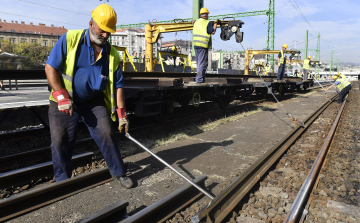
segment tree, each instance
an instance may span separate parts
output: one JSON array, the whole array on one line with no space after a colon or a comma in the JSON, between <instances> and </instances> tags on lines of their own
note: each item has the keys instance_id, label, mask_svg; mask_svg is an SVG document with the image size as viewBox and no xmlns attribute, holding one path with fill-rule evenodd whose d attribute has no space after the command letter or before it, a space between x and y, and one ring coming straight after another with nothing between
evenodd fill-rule
<instances>
[{"instance_id":1,"label":"tree","mask_svg":"<svg viewBox=\"0 0 360 223\"><path fill-rule=\"evenodd\" d=\"M53 46L44 47L42 46L38 43L22 43L15 45L8 41L1 41L1 45L2 51L20 56L24 56L26 58L18 60L21 62L21 69L39 69L44 68L47 59L53 47Z\"/></svg>"}]
</instances>

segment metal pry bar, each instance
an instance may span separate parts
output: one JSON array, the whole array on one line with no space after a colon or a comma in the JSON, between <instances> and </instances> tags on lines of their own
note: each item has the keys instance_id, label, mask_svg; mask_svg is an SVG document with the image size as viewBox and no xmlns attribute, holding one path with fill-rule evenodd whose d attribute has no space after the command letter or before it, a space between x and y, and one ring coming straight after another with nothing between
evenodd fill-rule
<instances>
[{"instance_id":1,"label":"metal pry bar","mask_svg":"<svg viewBox=\"0 0 360 223\"><path fill-rule=\"evenodd\" d=\"M131 137L129 133L126 133L126 137L133 141L134 142L145 150L161 162L176 173L184 179L189 183L199 190L201 192L207 196L212 200L215 198L211 195L209 193L189 179L174 168L154 153L149 149L143 145L135 139L132 137Z\"/></svg>"}]
</instances>

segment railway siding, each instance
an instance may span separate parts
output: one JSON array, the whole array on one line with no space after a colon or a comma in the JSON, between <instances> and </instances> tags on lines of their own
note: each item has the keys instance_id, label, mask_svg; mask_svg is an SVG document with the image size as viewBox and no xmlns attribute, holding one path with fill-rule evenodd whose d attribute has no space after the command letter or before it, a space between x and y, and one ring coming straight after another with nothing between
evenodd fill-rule
<instances>
[{"instance_id":1,"label":"railway siding","mask_svg":"<svg viewBox=\"0 0 360 223\"><path fill-rule=\"evenodd\" d=\"M317 187L312 194L313 198L309 208L309 214L306 219L306 222L336 222L340 221L349 222L360 222L360 170L360 143L359 145L360 119L358 113L360 106L359 84L354 82L351 94L348 99L349 101L346 107L328 154L326 158L326 162L322 170Z\"/></svg>"}]
</instances>

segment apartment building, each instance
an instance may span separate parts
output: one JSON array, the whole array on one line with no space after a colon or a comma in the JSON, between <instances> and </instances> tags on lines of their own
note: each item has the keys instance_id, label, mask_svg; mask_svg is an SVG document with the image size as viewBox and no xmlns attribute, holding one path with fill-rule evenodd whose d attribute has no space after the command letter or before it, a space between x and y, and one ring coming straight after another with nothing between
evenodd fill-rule
<instances>
[{"instance_id":1,"label":"apartment building","mask_svg":"<svg viewBox=\"0 0 360 223\"><path fill-rule=\"evenodd\" d=\"M34 25L31 21L29 24L25 24L22 20L21 22L11 20L11 22L7 22L6 20L0 20L0 40L7 40L14 44L18 44L22 42L32 43L36 42L44 46L53 46L57 42L61 35L62 35L68 31L63 27L65 26L57 27L53 25L47 27L45 24L39 23L39 25Z\"/></svg>"}]
</instances>

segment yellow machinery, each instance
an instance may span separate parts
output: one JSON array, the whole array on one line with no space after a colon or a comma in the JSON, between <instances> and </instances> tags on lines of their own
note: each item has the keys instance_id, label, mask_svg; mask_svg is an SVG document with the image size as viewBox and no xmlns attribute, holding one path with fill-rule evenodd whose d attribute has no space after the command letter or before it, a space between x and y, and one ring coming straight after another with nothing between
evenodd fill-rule
<instances>
[{"instance_id":1,"label":"yellow machinery","mask_svg":"<svg viewBox=\"0 0 360 223\"><path fill-rule=\"evenodd\" d=\"M153 72L153 44L159 40L161 33L165 33L182 31L193 30L193 22L177 22L176 23L174 19L174 23L157 23L154 20L152 25L149 21L149 23L145 25L145 72ZM242 42L243 38L243 32L240 32L240 29L244 23L240 20L223 20L218 22L217 27L221 28L220 38L223 40L229 40L232 35L235 34L237 42ZM209 22L214 23L214 20Z\"/></svg>"},{"instance_id":2,"label":"yellow machinery","mask_svg":"<svg viewBox=\"0 0 360 223\"><path fill-rule=\"evenodd\" d=\"M180 54L179 53L170 51L172 52L159 51L159 52L155 60L154 64L152 68L154 70L155 65L158 64L158 59L163 57L160 56L164 56L166 55L174 57L178 57L185 58L184 64L183 67L183 73L185 72L185 68L188 61L193 73L194 72L195 72L192 65L191 60L190 61L188 55ZM165 72L163 63L161 62L162 71Z\"/></svg>"},{"instance_id":3,"label":"yellow machinery","mask_svg":"<svg viewBox=\"0 0 360 223\"><path fill-rule=\"evenodd\" d=\"M256 55L276 54L277 54L281 51L277 50L245 50L245 66L244 73L245 75L249 75L249 61ZM297 56L295 56L300 54L300 51L292 50L287 50L286 49L285 54L291 54L291 56L289 58L291 62L293 59L297 59Z\"/></svg>"},{"instance_id":4,"label":"yellow machinery","mask_svg":"<svg viewBox=\"0 0 360 223\"><path fill-rule=\"evenodd\" d=\"M265 75L262 76L265 76L266 75L267 77L268 75L264 66L262 62L258 63L260 64L255 64L255 65L252 69L250 75L251 75L253 71L255 71L257 75L258 76L260 76L263 72Z\"/></svg>"},{"instance_id":5,"label":"yellow machinery","mask_svg":"<svg viewBox=\"0 0 360 223\"><path fill-rule=\"evenodd\" d=\"M114 48L118 51L123 51L124 53L124 55L122 59L123 59L123 64L122 71L125 71L126 65L126 63L131 63L135 72L137 72L137 69L136 69L134 64L126 48L127 47L122 47L114 46ZM128 61L125 59L128 58Z\"/></svg>"}]
</instances>

